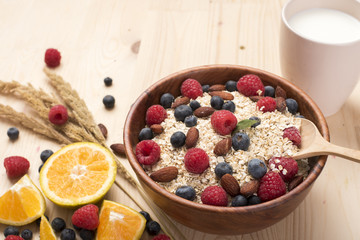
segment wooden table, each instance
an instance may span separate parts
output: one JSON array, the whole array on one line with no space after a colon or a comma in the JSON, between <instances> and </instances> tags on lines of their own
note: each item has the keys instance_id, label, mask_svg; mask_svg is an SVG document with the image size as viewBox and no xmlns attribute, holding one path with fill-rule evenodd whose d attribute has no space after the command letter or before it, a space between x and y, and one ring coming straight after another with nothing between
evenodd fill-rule
<instances>
[{"instance_id":1,"label":"wooden table","mask_svg":"<svg viewBox=\"0 0 360 240\"><path fill-rule=\"evenodd\" d=\"M0 0L0 79L6 81L16 80L24 83L29 82L37 87L52 91L42 70L45 49L52 47L59 49L62 55L61 66L55 70L76 89L88 105L97 122L106 125L109 131L108 144L122 142L123 127L126 115L131 105L140 93L160 78L178 70L198 65L220 63L246 65L264 69L280 75L278 46L279 38L280 12L285 0L148 0L67 1L43 0ZM177 223L177 227L187 239L297 239L360 239L359 217L360 213L360 165L337 157L330 156L325 168L306 199L293 213L279 223L262 231L240 236L217 236L195 231ZM1 120L0 127L0 153L1 159L11 155L22 155L31 161L30 176L38 186L38 169L41 163L39 156L44 149L58 150L59 145L20 127L20 138L15 142L9 141L6 132L12 123ZM359 83L339 113L327 118L333 143L356 149L360 149L360 88ZM114 184L106 198L122 203L139 210L138 206ZM52 219L57 216L65 218L69 225L73 210L65 210L47 201L46 214ZM1 95L0 102L11 105L19 111L29 112L29 108L14 99ZM1 162L0 171L0 195L14 183L7 178ZM116 107L110 111L105 110L101 100L107 93L116 97ZM133 193L133 197L146 206L139 194L121 178L117 180ZM114 79L113 87L105 87L103 79L108 76ZM28 226L36 233L34 239L38 239L38 229L34 223ZM171 231L177 240L182 238L175 231ZM142 239L152 239L145 232ZM130 169L126 159L120 160ZM0 232L6 227L0 224ZM151 209L143 209L150 211L156 219Z\"/></svg>"}]
</instances>

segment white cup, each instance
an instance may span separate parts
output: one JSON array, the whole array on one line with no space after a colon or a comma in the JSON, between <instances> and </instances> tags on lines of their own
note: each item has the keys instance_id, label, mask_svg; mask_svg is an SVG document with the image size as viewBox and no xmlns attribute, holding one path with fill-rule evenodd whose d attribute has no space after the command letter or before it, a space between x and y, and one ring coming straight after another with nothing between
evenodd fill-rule
<instances>
[{"instance_id":1,"label":"white cup","mask_svg":"<svg viewBox=\"0 0 360 240\"><path fill-rule=\"evenodd\" d=\"M320 108L325 116L330 116L338 111L351 93L359 79L360 75L360 37L349 41L331 43L306 36L288 22L297 13L310 9L317 9L322 8L338 10L360 20L360 0L290 0L284 6L282 12L282 18L280 38L280 60L282 73L284 77L293 82L310 95Z\"/></svg>"}]
</instances>

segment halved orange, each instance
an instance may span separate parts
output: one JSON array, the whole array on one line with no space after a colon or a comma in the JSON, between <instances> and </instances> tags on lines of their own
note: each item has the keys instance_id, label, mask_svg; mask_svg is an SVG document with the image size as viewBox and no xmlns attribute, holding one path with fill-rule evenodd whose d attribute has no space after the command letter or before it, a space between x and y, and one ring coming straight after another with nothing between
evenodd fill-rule
<instances>
[{"instance_id":1,"label":"halved orange","mask_svg":"<svg viewBox=\"0 0 360 240\"><path fill-rule=\"evenodd\" d=\"M40 217L45 211L46 206L44 197L38 188L34 184L31 180L28 175L24 175L21 179L6 192L0 197L0 223L11 225L20 226L25 225L34 221Z\"/></svg>"},{"instance_id":2,"label":"halved orange","mask_svg":"<svg viewBox=\"0 0 360 240\"><path fill-rule=\"evenodd\" d=\"M107 149L99 144L86 142L80 142L65 146L48 158L40 172L40 185L46 197L58 205L72 207L97 202L106 194L115 180L117 168L113 154Z\"/></svg>"},{"instance_id":3,"label":"halved orange","mask_svg":"<svg viewBox=\"0 0 360 240\"><path fill-rule=\"evenodd\" d=\"M97 231L96 240L136 240L140 239L143 233L146 223L146 219L138 212L126 206L112 201L104 200L100 211L99 220L99 225Z\"/></svg>"},{"instance_id":4,"label":"halved orange","mask_svg":"<svg viewBox=\"0 0 360 240\"><path fill-rule=\"evenodd\" d=\"M49 222L45 216L43 215L41 216L40 229L40 240L56 240L56 236L53 229L52 228Z\"/></svg>"}]
</instances>

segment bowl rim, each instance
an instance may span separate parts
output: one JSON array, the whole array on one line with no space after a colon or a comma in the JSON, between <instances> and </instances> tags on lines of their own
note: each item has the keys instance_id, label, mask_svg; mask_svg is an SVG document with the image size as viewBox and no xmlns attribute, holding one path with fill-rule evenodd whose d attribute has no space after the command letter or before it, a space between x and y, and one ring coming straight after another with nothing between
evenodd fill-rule
<instances>
[{"instance_id":1,"label":"bowl rim","mask_svg":"<svg viewBox=\"0 0 360 240\"><path fill-rule=\"evenodd\" d=\"M187 207L203 211L215 213L236 213L238 214L251 212L256 210L256 212L276 207L285 203L292 199L292 197L299 194L304 190L310 187L320 174L327 160L327 156L319 156L319 158L308 175L300 185L284 195L269 201L254 205L245 206L239 207L219 206L208 205L187 200L180 197L170 192L163 188L149 177L137 160L131 144L129 131L130 120L135 112L135 110L142 100L143 98L148 97L149 92L153 89L177 76L193 71L204 70L211 68L218 68L223 69L236 68L240 70L249 70L255 74L259 73L264 74L271 78L275 78L295 89L299 93L300 97L306 99L314 108L318 114L319 122L324 129L320 132L327 141L329 141L329 130L324 116L319 108L316 104L303 90L284 78L269 72L256 68L241 65L227 64L211 64L187 68L173 73L162 78L153 84L142 93L131 106L125 121L123 135L126 154L129 162L134 171L141 182L158 194L163 196L170 200Z\"/></svg>"}]
</instances>

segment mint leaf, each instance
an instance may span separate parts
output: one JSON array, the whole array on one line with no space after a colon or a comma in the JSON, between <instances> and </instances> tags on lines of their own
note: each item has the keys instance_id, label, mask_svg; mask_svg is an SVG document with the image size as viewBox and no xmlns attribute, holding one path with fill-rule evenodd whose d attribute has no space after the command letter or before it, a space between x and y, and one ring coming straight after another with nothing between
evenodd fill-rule
<instances>
[{"instance_id":1,"label":"mint leaf","mask_svg":"<svg viewBox=\"0 0 360 240\"><path fill-rule=\"evenodd\" d=\"M258 122L259 121L255 120L254 120L247 119L243 120L239 122L238 122L236 127L233 131L233 133L237 132L239 131L250 127L254 124Z\"/></svg>"}]
</instances>

